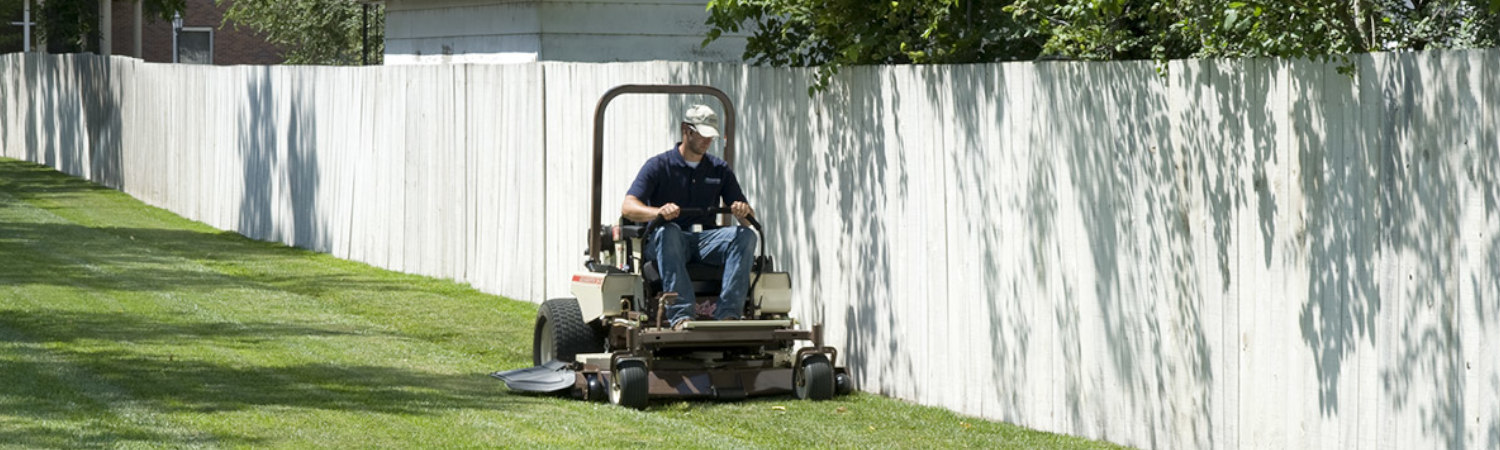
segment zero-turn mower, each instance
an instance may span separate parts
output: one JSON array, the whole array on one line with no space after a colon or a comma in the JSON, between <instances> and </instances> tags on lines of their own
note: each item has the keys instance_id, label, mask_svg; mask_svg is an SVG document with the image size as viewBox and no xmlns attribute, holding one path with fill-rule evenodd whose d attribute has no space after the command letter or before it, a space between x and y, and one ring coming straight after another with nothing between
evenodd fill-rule
<instances>
[{"instance_id":1,"label":"zero-turn mower","mask_svg":"<svg viewBox=\"0 0 1500 450\"><path fill-rule=\"evenodd\" d=\"M662 307L677 300L677 293L665 292L655 262L643 258L644 241L664 220L660 217L644 225L621 218L617 225L603 225L600 220L604 114L609 102L621 94L697 94L717 97L725 115L724 160L733 165L735 118L734 106L723 92L708 86L626 85L611 89L598 101L594 121L591 215L586 266L569 278L572 297L551 299L541 304L534 326L533 367L492 373L514 391L541 393L565 393L581 399L603 401L641 410L653 398L697 398L730 400L759 395L793 394L800 399L824 400L853 390L846 371L836 366L838 351L824 344L820 324L804 330L790 314L792 296L790 275L774 269L771 258L765 255L765 232L753 215L747 220L761 237L742 320L693 320L679 330L671 327ZM724 268L689 263L688 272L699 304L717 302ZM706 209L683 209L683 216L717 214L728 220L728 207Z\"/></svg>"}]
</instances>

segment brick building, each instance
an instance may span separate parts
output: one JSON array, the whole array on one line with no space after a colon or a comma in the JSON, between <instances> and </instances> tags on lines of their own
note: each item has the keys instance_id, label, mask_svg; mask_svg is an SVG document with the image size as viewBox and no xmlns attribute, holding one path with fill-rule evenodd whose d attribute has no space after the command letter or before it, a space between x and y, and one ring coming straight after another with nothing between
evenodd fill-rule
<instances>
[{"instance_id":1,"label":"brick building","mask_svg":"<svg viewBox=\"0 0 1500 450\"><path fill-rule=\"evenodd\" d=\"M182 15L183 32L179 38L180 62L223 65L250 64L268 65L283 63L281 51L247 27L236 30L234 26L223 22L223 14L229 5L216 5L214 0L186 0L186 9ZM101 28L111 31L105 35L93 35L81 51L138 57L151 62L171 62L173 47L173 23L145 13L138 0L101 0L99 14ZM41 0L24 0L25 8L20 3L1 5L0 10L0 54L24 51L23 11L30 10L32 20L36 21L42 13ZM79 51L45 45L34 27L31 51L41 51L45 47L51 47L50 51Z\"/></svg>"},{"instance_id":2,"label":"brick building","mask_svg":"<svg viewBox=\"0 0 1500 450\"><path fill-rule=\"evenodd\" d=\"M280 51L248 27L235 28L233 23L224 23L223 16L229 2L217 6L213 0L186 0L186 9L182 15L182 33L179 39L179 62L222 65L251 64L261 65L278 64L284 61ZM150 62L172 62L172 22L143 12L138 1L112 1L110 50L112 54L134 56ZM136 23L140 23L140 49L136 48Z\"/></svg>"}]
</instances>

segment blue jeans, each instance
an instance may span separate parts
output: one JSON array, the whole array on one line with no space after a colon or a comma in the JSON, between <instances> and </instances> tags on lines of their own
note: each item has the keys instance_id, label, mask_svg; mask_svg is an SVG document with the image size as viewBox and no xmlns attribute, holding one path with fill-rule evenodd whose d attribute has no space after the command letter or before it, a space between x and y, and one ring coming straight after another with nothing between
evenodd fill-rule
<instances>
[{"instance_id":1,"label":"blue jeans","mask_svg":"<svg viewBox=\"0 0 1500 450\"><path fill-rule=\"evenodd\" d=\"M666 315L674 326L681 321L694 317L695 294L685 266L690 262L725 267L719 299L713 311L713 319L718 320L739 318L742 314L750 281L749 275L753 262L757 236L751 229L737 226L727 227L699 232L685 232L676 223L668 223L656 230L648 241L644 250L655 261L663 283L663 290L678 293L678 302L666 306Z\"/></svg>"}]
</instances>

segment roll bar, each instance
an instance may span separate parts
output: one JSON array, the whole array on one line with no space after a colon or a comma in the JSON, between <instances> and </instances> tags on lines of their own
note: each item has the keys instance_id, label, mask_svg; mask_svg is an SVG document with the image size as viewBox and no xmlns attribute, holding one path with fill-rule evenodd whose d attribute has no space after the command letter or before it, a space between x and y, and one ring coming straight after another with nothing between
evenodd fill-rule
<instances>
[{"instance_id":1,"label":"roll bar","mask_svg":"<svg viewBox=\"0 0 1500 450\"><path fill-rule=\"evenodd\" d=\"M589 261L598 261L599 251L599 237L601 222L602 191L605 114L606 108L615 97L626 94L698 94L714 96L720 101L724 115L724 160L733 168L736 114L732 102L726 94L717 88L701 85L647 85L629 84L615 87L607 91L601 98L596 107L594 118L593 160L592 177L592 192L589 235Z\"/></svg>"}]
</instances>

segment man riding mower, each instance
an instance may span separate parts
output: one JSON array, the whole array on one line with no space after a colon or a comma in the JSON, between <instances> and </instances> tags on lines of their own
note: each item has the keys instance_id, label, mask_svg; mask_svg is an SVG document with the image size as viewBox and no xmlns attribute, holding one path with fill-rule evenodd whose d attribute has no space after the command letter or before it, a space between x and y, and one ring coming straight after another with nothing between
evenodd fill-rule
<instances>
[{"instance_id":1,"label":"man riding mower","mask_svg":"<svg viewBox=\"0 0 1500 450\"><path fill-rule=\"evenodd\" d=\"M788 315L791 310L791 277L774 269L771 258L764 254L764 231L748 204L732 171L735 117L732 103L724 93L708 86L667 86L625 85L608 90L596 107L589 255L584 271L572 274L569 288L574 297L547 300L540 307L534 329L533 360L535 367L492 373L517 392L568 393L581 399L604 400L631 408L643 409L651 397L735 399L756 395L793 394L802 399L823 400L853 389L845 369L835 367L839 352L823 343L820 324L804 330ZM718 97L725 112L723 160L706 153L710 141L719 134L716 117L708 106L691 107L682 121L683 143L647 162L627 194L618 226L600 225L604 111L612 99L621 94L700 94ZM727 214L751 227L718 227L713 218ZM759 240L759 257L750 253Z\"/></svg>"}]
</instances>

